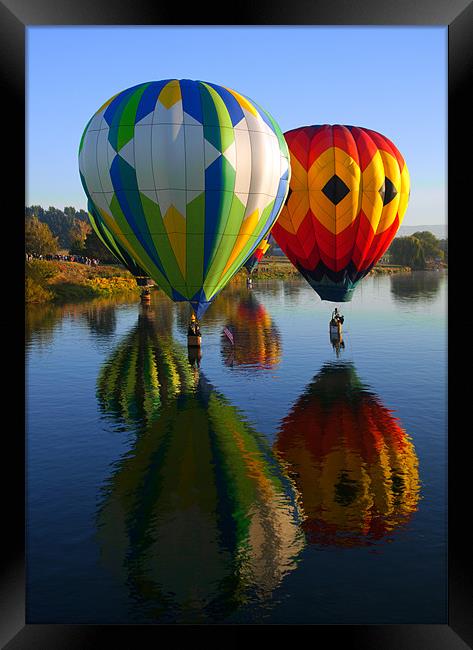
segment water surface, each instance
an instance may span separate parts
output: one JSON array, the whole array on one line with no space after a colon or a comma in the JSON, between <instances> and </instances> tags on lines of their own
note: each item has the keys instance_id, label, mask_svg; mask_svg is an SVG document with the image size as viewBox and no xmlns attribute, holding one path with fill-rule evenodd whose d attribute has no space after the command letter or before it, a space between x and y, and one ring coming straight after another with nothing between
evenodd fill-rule
<instances>
[{"instance_id":1,"label":"water surface","mask_svg":"<svg viewBox=\"0 0 473 650\"><path fill-rule=\"evenodd\" d=\"M321 301L305 281L255 281L253 290L235 286L225 288L202 321L203 344L201 354L188 354L185 335L189 309L157 292L149 307L121 300L102 300L74 305L29 307L27 314L27 617L28 623L447 623L446 542L446 309L447 275L444 271L365 277L351 303L339 306L345 317L343 346L332 346L327 327L333 304ZM232 328L235 346L223 335L223 326Z\"/></svg>"}]
</instances>

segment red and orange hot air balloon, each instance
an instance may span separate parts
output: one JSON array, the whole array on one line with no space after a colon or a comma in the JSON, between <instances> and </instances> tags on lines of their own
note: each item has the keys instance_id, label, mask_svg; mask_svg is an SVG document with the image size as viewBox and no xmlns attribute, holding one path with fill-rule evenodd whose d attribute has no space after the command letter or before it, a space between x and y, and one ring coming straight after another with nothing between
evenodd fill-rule
<instances>
[{"instance_id":1,"label":"red and orange hot air balloon","mask_svg":"<svg viewBox=\"0 0 473 650\"><path fill-rule=\"evenodd\" d=\"M284 134L290 151L291 175L289 194L280 215L272 230L272 234L282 250L323 300L346 302L351 300L356 285L372 268L388 248L402 221L407 207L410 190L409 172L401 153L388 138L373 130L354 126L332 125L314 125L293 129Z\"/></svg>"}]
</instances>

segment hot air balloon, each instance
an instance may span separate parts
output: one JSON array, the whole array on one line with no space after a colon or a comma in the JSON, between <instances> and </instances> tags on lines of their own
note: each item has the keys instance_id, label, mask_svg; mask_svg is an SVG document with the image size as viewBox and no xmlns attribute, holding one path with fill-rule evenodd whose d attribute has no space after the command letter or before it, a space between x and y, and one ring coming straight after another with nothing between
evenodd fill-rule
<instances>
[{"instance_id":1,"label":"hot air balloon","mask_svg":"<svg viewBox=\"0 0 473 650\"><path fill-rule=\"evenodd\" d=\"M373 392L361 382L352 363L325 364L280 426L275 447L281 461L287 463L286 470L293 479L300 493L304 520L302 526L309 542L323 545L350 547L371 545L385 539L400 527L405 526L417 508L419 497L419 480L418 461L412 441L400 423Z\"/></svg>"},{"instance_id":2,"label":"hot air balloon","mask_svg":"<svg viewBox=\"0 0 473 650\"><path fill-rule=\"evenodd\" d=\"M305 541L299 526L299 510L294 498L292 484L281 469L264 437L245 421L242 413L217 392L200 371L196 388L163 402L158 416L138 432L131 448L115 465L114 471L103 488L103 498L97 512L97 534L103 565L129 587L134 601L138 603L139 615L155 622L203 622L221 619L246 602L266 602L287 574L294 570Z\"/></svg>"},{"instance_id":3,"label":"hot air balloon","mask_svg":"<svg viewBox=\"0 0 473 650\"><path fill-rule=\"evenodd\" d=\"M263 239L253 253L248 259L245 263L244 266L250 276L270 247L269 241L269 237L264 239Z\"/></svg>"},{"instance_id":4,"label":"hot air balloon","mask_svg":"<svg viewBox=\"0 0 473 650\"><path fill-rule=\"evenodd\" d=\"M265 237L277 217L287 195L289 176L289 154L285 140L275 120L253 101L226 87L202 81L170 79L139 84L114 95L92 117L84 130L79 149L79 167L82 184L89 200L114 238L173 301L189 301L198 318Z\"/></svg>"},{"instance_id":5,"label":"hot air balloon","mask_svg":"<svg viewBox=\"0 0 473 650\"><path fill-rule=\"evenodd\" d=\"M316 125L297 128L284 133L289 147L292 172L288 197L277 221L272 230L272 234L282 250L323 300L342 302L351 300L356 285L372 268L388 248L402 221L407 207L410 189L409 173L402 155L388 138L372 130L353 126L333 125Z\"/></svg>"}]
</instances>

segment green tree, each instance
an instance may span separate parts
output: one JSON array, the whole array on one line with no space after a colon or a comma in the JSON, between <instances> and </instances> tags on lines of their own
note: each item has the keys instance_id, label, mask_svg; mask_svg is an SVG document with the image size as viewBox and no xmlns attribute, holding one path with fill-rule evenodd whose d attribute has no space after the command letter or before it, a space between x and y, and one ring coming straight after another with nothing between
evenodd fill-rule
<instances>
[{"instance_id":1,"label":"green tree","mask_svg":"<svg viewBox=\"0 0 473 650\"><path fill-rule=\"evenodd\" d=\"M398 237L394 239L389 248L389 252L392 263L396 264L405 265L417 270L424 269L426 264L424 251L421 241L417 238L413 236L407 236L405 237Z\"/></svg>"},{"instance_id":2,"label":"green tree","mask_svg":"<svg viewBox=\"0 0 473 650\"><path fill-rule=\"evenodd\" d=\"M75 244L75 232L80 226L76 225L84 223L89 225L88 213L84 210L77 210L72 206L66 206L63 211L51 205L46 211L42 206L34 205L25 208L26 217L36 216L41 221L48 225L53 235L58 238L59 247L63 249L68 249Z\"/></svg>"},{"instance_id":3,"label":"green tree","mask_svg":"<svg viewBox=\"0 0 473 650\"><path fill-rule=\"evenodd\" d=\"M439 247L443 253L443 258L446 264L447 262L448 264L448 238L444 239L439 240Z\"/></svg>"},{"instance_id":4,"label":"green tree","mask_svg":"<svg viewBox=\"0 0 473 650\"><path fill-rule=\"evenodd\" d=\"M434 234L429 231L420 231L413 234L412 236L417 238L421 243L423 250L426 261L427 260L438 258L443 259L444 255L442 250L439 245L440 241Z\"/></svg>"},{"instance_id":5,"label":"green tree","mask_svg":"<svg viewBox=\"0 0 473 650\"><path fill-rule=\"evenodd\" d=\"M85 240L87 236L91 231L91 226L87 223L79 219L74 218L73 223L70 229L69 234L69 238L71 243L70 248L70 254L86 254L83 252L85 244Z\"/></svg>"},{"instance_id":6,"label":"green tree","mask_svg":"<svg viewBox=\"0 0 473 650\"><path fill-rule=\"evenodd\" d=\"M54 254L58 249L58 241L56 237L54 237L48 225L40 221L35 215L26 219L25 224L25 248L26 252L39 255Z\"/></svg>"},{"instance_id":7,"label":"green tree","mask_svg":"<svg viewBox=\"0 0 473 650\"><path fill-rule=\"evenodd\" d=\"M117 263L116 259L104 245L95 232L92 229L85 238L83 250L82 254L90 258L96 258L103 262L113 263Z\"/></svg>"}]
</instances>

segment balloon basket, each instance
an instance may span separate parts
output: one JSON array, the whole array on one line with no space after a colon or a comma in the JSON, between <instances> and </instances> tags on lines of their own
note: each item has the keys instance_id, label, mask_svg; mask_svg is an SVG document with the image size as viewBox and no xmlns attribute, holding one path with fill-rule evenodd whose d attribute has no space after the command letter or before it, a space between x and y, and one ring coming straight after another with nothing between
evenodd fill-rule
<instances>
[{"instance_id":1,"label":"balloon basket","mask_svg":"<svg viewBox=\"0 0 473 650\"><path fill-rule=\"evenodd\" d=\"M200 348L201 346L201 336L197 335L191 335L189 334L187 338L188 338L188 347L195 347Z\"/></svg>"},{"instance_id":2,"label":"balloon basket","mask_svg":"<svg viewBox=\"0 0 473 650\"><path fill-rule=\"evenodd\" d=\"M333 324L330 321L329 326L330 339L333 340L338 341L336 340L341 340L342 336L342 325L341 323Z\"/></svg>"}]
</instances>

